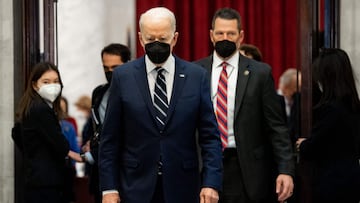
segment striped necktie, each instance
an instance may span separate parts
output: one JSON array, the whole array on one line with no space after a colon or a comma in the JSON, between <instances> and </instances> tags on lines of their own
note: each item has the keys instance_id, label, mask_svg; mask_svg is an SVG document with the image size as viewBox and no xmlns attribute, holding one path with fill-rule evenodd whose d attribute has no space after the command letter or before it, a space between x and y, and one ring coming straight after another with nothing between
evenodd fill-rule
<instances>
[{"instance_id":1,"label":"striped necktie","mask_svg":"<svg viewBox=\"0 0 360 203\"><path fill-rule=\"evenodd\" d=\"M163 128L165 124L166 116L167 116L168 104L166 86L166 82L165 78L163 74L164 68L160 67L156 67L157 75L155 84L154 95L154 104L156 116L156 120L158 124L159 127Z\"/></svg>"},{"instance_id":2,"label":"striped necktie","mask_svg":"<svg viewBox=\"0 0 360 203\"><path fill-rule=\"evenodd\" d=\"M216 108L216 112L219 130L223 149L227 147L228 141L228 134L227 113L227 91L228 77L226 69L227 62L223 62L222 65L222 71L220 75L220 79L219 80L217 93Z\"/></svg>"}]
</instances>

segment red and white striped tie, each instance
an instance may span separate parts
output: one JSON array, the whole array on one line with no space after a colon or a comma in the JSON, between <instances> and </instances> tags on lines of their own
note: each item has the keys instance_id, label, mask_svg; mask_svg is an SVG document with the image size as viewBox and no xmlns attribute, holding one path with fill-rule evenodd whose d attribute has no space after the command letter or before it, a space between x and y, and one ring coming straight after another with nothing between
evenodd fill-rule
<instances>
[{"instance_id":1,"label":"red and white striped tie","mask_svg":"<svg viewBox=\"0 0 360 203\"><path fill-rule=\"evenodd\" d=\"M222 65L222 72L221 72L219 81L218 85L216 107L216 112L219 130L223 149L227 147L228 141L228 134L227 113L227 91L228 77L226 69L227 62L223 62Z\"/></svg>"}]
</instances>

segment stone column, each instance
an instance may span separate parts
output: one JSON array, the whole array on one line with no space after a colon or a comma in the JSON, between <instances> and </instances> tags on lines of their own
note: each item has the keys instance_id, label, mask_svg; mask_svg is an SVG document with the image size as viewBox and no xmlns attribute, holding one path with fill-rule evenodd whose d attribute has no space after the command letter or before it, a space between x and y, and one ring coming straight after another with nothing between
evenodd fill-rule
<instances>
[{"instance_id":1,"label":"stone column","mask_svg":"<svg viewBox=\"0 0 360 203\"><path fill-rule=\"evenodd\" d=\"M14 115L14 83L13 79L14 65L14 60L13 55L14 51L13 43L14 45L13 28L13 0L0 0L0 202L10 203L14 202L14 145L11 136L11 129L13 125Z\"/></svg>"},{"instance_id":2,"label":"stone column","mask_svg":"<svg viewBox=\"0 0 360 203\"><path fill-rule=\"evenodd\" d=\"M347 0L345 1L340 1L340 48L344 49L349 55L350 59L352 63L353 70L356 77L357 87L358 92L360 95L360 48L359 50L360 44L360 27L357 25L360 20L360 1L354 0Z\"/></svg>"},{"instance_id":3,"label":"stone column","mask_svg":"<svg viewBox=\"0 0 360 203\"><path fill-rule=\"evenodd\" d=\"M67 98L69 103L69 114L73 116L77 120L79 133L80 135L85 121L78 114L74 104L81 96L86 95L91 96L93 89L97 86L106 82L101 59L101 49L110 43L121 43L127 45L130 40L132 55L136 56L135 50L137 35L136 36L135 4L135 0L128 0L124 1L116 0L106 0L102 1L96 0L77 0L75 1L58 1L58 66L64 86L63 91L63 96Z\"/></svg>"}]
</instances>

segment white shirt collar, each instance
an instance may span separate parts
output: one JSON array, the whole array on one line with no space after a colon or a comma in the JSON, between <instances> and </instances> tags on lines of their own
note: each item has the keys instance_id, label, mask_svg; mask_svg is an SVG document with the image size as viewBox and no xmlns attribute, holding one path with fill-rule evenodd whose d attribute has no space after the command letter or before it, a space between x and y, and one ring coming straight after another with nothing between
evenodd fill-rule
<instances>
[{"instance_id":1,"label":"white shirt collar","mask_svg":"<svg viewBox=\"0 0 360 203\"><path fill-rule=\"evenodd\" d=\"M172 68L173 66L174 68L175 60L175 59L173 55L171 53L170 55L163 65L161 65L167 73L170 73ZM157 66L149 59L147 55L145 55L145 62L147 74L149 74L153 71L154 71Z\"/></svg>"},{"instance_id":2,"label":"white shirt collar","mask_svg":"<svg viewBox=\"0 0 360 203\"><path fill-rule=\"evenodd\" d=\"M238 67L239 56L239 52L237 50L236 53L227 60L224 62L226 62L232 66L233 67ZM221 65L224 61L219 57L215 51L214 50L213 57L213 65L216 65L212 67L221 67Z\"/></svg>"}]
</instances>

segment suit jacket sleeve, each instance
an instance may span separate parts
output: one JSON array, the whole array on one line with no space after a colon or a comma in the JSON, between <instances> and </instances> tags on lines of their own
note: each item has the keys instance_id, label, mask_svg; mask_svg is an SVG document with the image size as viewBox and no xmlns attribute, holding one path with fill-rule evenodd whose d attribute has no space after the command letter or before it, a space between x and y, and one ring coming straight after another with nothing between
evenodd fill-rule
<instances>
[{"instance_id":1,"label":"suit jacket sleeve","mask_svg":"<svg viewBox=\"0 0 360 203\"><path fill-rule=\"evenodd\" d=\"M279 174L283 174L294 175L294 166L292 150L292 146L290 140L288 129L287 129L279 100L274 88L274 83L270 70L263 86L263 92L262 96L264 116L266 120L267 126L269 130L270 140L272 147L275 162L277 163L278 169Z\"/></svg>"},{"instance_id":2,"label":"suit jacket sleeve","mask_svg":"<svg viewBox=\"0 0 360 203\"><path fill-rule=\"evenodd\" d=\"M210 92L210 88L208 79L205 70L202 78L201 89L201 99L199 124L198 128L199 134L199 144L201 148L201 152L203 164L202 173L202 178L203 180L202 187L210 187L220 191L222 182L222 149L216 120L211 99Z\"/></svg>"},{"instance_id":3,"label":"suit jacket sleeve","mask_svg":"<svg viewBox=\"0 0 360 203\"><path fill-rule=\"evenodd\" d=\"M119 154L121 130L122 129L121 120L122 108L119 91L119 76L114 71L112 82L110 88L110 94L107 106L105 118L102 129L99 150L98 165L99 169L100 189L101 191L110 190L119 190L119 163L117 158Z\"/></svg>"}]
</instances>

